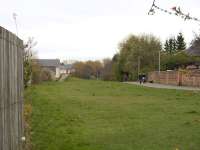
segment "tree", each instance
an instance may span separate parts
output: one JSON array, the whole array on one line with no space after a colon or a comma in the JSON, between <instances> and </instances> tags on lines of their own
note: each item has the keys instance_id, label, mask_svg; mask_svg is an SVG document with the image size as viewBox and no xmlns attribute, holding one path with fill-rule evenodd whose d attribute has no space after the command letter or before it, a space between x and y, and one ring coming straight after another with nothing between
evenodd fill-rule
<instances>
[{"instance_id":1,"label":"tree","mask_svg":"<svg viewBox=\"0 0 200 150\"><path fill-rule=\"evenodd\" d=\"M171 38L167 39L164 45L164 49L166 53L172 55L176 53L177 51L177 46L176 39L173 37L169 37Z\"/></svg>"},{"instance_id":2,"label":"tree","mask_svg":"<svg viewBox=\"0 0 200 150\"><path fill-rule=\"evenodd\" d=\"M186 45L183 34L180 32L177 36L176 41L177 49L178 51L185 50L186 49Z\"/></svg>"},{"instance_id":3,"label":"tree","mask_svg":"<svg viewBox=\"0 0 200 150\"><path fill-rule=\"evenodd\" d=\"M173 70L181 68L185 68L188 65L194 64L198 62L199 64L199 61L200 63L199 58L192 56L186 55L188 54L183 51L182 51L174 55L172 55L166 54L162 55L162 70Z\"/></svg>"},{"instance_id":4,"label":"tree","mask_svg":"<svg viewBox=\"0 0 200 150\"><path fill-rule=\"evenodd\" d=\"M191 47L185 51L182 50L185 50L186 45L184 41L184 37L183 37L182 33L179 33L176 40L176 49L175 53L164 53L161 55L162 65L161 63L162 70L172 70L182 68L184 68L189 65L193 65L198 64L200 63L200 58L197 56L200 56L200 36L196 35L195 36L195 37L191 44ZM172 41L171 43L173 43L173 40L170 41ZM170 44L172 45L174 44ZM170 46L172 47L174 46Z\"/></svg>"},{"instance_id":5,"label":"tree","mask_svg":"<svg viewBox=\"0 0 200 150\"><path fill-rule=\"evenodd\" d=\"M114 66L115 62L115 61L112 60L108 58L109 59L104 59L103 62L102 77L103 80L116 80L115 73L115 64Z\"/></svg>"},{"instance_id":6,"label":"tree","mask_svg":"<svg viewBox=\"0 0 200 150\"><path fill-rule=\"evenodd\" d=\"M100 78L100 76L102 69L102 63L99 61L87 61L86 63L85 61L85 66L87 66L87 68L92 68L88 70L91 72L90 74L90 77L88 78L96 78L96 79Z\"/></svg>"},{"instance_id":7,"label":"tree","mask_svg":"<svg viewBox=\"0 0 200 150\"><path fill-rule=\"evenodd\" d=\"M164 49L167 53L169 50L169 42L170 41L166 40L164 45Z\"/></svg>"},{"instance_id":8,"label":"tree","mask_svg":"<svg viewBox=\"0 0 200 150\"><path fill-rule=\"evenodd\" d=\"M95 78L97 79L100 78L101 73L102 69L102 63L99 61L88 61L84 62L76 62L74 65L75 72L74 74L76 77L88 79Z\"/></svg>"},{"instance_id":9,"label":"tree","mask_svg":"<svg viewBox=\"0 0 200 150\"><path fill-rule=\"evenodd\" d=\"M23 60L24 68L24 85L25 89L27 87L29 82L31 81L32 67L32 60L35 56L35 53L33 51L33 47L36 46L37 42L35 42L33 37L29 37L29 39L28 40L24 46L24 56Z\"/></svg>"},{"instance_id":10,"label":"tree","mask_svg":"<svg viewBox=\"0 0 200 150\"><path fill-rule=\"evenodd\" d=\"M185 50L186 48L186 44L182 33L179 33L177 36L177 38L171 37L168 39L166 41L164 45L164 49L168 54L172 55L176 53L177 52L182 51L180 50Z\"/></svg>"},{"instance_id":11,"label":"tree","mask_svg":"<svg viewBox=\"0 0 200 150\"><path fill-rule=\"evenodd\" d=\"M118 80L123 80L124 76L129 78L130 79L137 79L138 71L138 63L140 63L140 73L146 73L150 71L156 70L158 67L158 60L159 52L161 49L161 44L160 40L155 37L151 35L145 35L137 36L133 35L121 43L119 47L120 51L118 61L118 70L117 72L121 75L116 75L121 77L122 78ZM137 61L139 60L140 62Z\"/></svg>"},{"instance_id":12,"label":"tree","mask_svg":"<svg viewBox=\"0 0 200 150\"><path fill-rule=\"evenodd\" d=\"M169 45L167 53L170 53L168 54L173 55L176 51L176 39L174 37L170 37L172 38L169 38L168 43L169 41L168 45Z\"/></svg>"}]
</instances>

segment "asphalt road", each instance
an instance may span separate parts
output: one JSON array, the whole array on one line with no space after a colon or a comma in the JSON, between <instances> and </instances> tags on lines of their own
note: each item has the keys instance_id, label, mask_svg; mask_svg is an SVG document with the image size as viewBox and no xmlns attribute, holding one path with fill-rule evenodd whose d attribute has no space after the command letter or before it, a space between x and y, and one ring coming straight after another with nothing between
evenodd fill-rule
<instances>
[{"instance_id":1,"label":"asphalt road","mask_svg":"<svg viewBox=\"0 0 200 150\"><path fill-rule=\"evenodd\" d=\"M126 82L124 83L132 84L140 86L150 87L155 88L169 89L184 90L196 91L200 91L200 88L194 87L179 86L169 85L160 84L154 83L147 83L141 84L138 82Z\"/></svg>"}]
</instances>

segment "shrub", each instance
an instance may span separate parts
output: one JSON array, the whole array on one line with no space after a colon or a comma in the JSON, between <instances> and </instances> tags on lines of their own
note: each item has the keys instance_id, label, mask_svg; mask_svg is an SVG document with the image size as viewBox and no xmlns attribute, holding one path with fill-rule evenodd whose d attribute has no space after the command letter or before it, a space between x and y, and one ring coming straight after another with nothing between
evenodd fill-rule
<instances>
[{"instance_id":1,"label":"shrub","mask_svg":"<svg viewBox=\"0 0 200 150\"><path fill-rule=\"evenodd\" d=\"M53 74L50 70L42 68L36 63L33 63L32 68L32 79L31 77L32 81L32 84L38 84L42 82L43 81L49 81L53 80Z\"/></svg>"}]
</instances>

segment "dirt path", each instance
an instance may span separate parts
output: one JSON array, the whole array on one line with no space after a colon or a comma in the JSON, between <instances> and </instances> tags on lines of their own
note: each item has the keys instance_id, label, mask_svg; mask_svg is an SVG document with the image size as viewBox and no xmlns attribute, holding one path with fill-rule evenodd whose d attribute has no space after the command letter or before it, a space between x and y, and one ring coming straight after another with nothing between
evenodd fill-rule
<instances>
[{"instance_id":1,"label":"dirt path","mask_svg":"<svg viewBox=\"0 0 200 150\"><path fill-rule=\"evenodd\" d=\"M141 84L138 82L126 82L124 83L132 84L142 86L150 87L155 88L170 89L185 90L196 91L200 91L200 88L195 87L191 87L179 86L168 85L153 83L147 83L139 85Z\"/></svg>"}]
</instances>

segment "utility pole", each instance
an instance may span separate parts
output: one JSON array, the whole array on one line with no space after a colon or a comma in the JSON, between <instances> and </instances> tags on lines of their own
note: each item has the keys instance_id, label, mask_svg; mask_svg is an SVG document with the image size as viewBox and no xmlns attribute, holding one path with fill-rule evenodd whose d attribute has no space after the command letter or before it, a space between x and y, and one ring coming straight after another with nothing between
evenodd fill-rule
<instances>
[{"instance_id":1,"label":"utility pole","mask_svg":"<svg viewBox=\"0 0 200 150\"><path fill-rule=\"evenodd\" d=\"M139 79L140 71L140 67L141 63L140 60L140 56L138 56L138 77Z\"/></svg>"},{"instance_id":2,"label":"utility pole","mask_svg":"<svg viewBox=\"0 0 200 150\"><path fill-rule=\"evenodd\" d=\"M159 60L158 64L159 62L158 69L160 75L161 63L161 51L159 49Z\"/></svg>"},{"instance_id":3,"label":"utility pole","mask_svg":"<svg viewBox=\"0 0 200 150\"><path fill-rule=\"evenodd\" d=\"M15 13L13 13L13 18L15 23L16 29L16 34L18 37L18 32L17 19L17 14Z\"/></svg>"}]
</instances>

